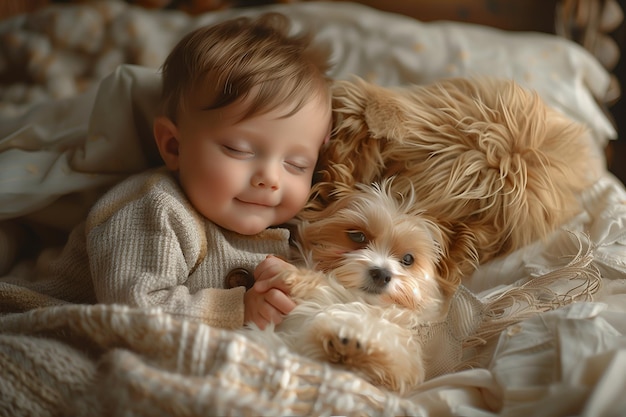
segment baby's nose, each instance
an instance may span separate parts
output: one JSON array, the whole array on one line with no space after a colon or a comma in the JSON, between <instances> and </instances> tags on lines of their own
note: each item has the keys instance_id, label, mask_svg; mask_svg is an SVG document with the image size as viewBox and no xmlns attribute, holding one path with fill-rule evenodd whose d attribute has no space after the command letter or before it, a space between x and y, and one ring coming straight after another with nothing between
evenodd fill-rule
<instances>
[{"instance_id":1,"label":"baby's nose","mask_svg":"<svg viewBox=\"0 0 626 417\"><path fill-rule=\"evenodd\" d=\"M274 190L279 188L279 182L280 178L279 169L272 164L262 166L253 176L251 182L254 187L265 188L269 188Z\"/></svg>"}]
</instances>

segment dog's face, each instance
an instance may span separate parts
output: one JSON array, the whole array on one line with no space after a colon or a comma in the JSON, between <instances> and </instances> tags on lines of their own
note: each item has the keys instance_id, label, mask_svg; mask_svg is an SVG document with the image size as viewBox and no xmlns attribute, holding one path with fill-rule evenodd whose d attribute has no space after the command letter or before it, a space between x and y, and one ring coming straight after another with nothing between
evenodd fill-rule
<instances>
[{"instance_id":1,"label":"dog's face","mask_svg":"<svg viewBox=\"0 0 626 417\"><path fill-rule=\"evenodd\" d=\"M411 195L399 202L390 193L389 181L381 186L359 186L355 189L340 191L340 195L315 222L305 222L299 226L298 237L302 252L316 269L331 273L344 287L359 290L368 302L378 304L397 304L413 310L422 310L440 302L441 294L436 277L437 270L436 266L441 256L439 240L440 232L436 226L413 208L414 203Z\"/></svg>"}]
</instances>

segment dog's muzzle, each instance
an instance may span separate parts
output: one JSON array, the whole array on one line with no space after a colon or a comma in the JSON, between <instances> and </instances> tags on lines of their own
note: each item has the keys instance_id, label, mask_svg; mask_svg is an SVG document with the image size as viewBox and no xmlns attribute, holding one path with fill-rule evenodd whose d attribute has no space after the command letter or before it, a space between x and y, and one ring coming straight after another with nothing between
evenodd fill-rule
<instances>
[{"instance_id":1,"label":"dog's muzzle","mask_svg":"<svg viewBox=\"0 0 626 417\"><path fill-rule=\"evenodd\" d=\"M387 268L377 267L373 267L369 269L369 285L365 286L364 290L369 293L378 294L382 293L387 285L388 285L392 278L392 274Z\"/></svg>"}]
</instances>

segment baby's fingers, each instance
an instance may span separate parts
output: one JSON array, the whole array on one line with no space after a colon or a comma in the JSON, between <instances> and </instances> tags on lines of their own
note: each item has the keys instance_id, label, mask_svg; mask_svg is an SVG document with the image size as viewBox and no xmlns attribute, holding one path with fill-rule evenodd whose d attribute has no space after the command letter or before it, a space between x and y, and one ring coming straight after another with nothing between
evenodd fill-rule
<instances>
[{"instance_id":1,"label":"baby's fingers","mask_svg":"<svg viewBox=\"0 0 626 417\"><path fill-rule=\"evenodd\" d=\"M284 281L281 277L275 277L273 278L256 281L253 287L254 290L260 293L264 293L272 289L276 289L281 291L286 294L290 293L290 288Z\"/></svg>"},{"instance_id":2,"label":"baby's fingers","mask_svg":"<svg viewBox=\"0 0 626 417\"><path fill-rule=\"evenodd\" d=\"M261 281L270 279L274 277L283 271L289 269L295 270L294 266L274 256L270 255L264 260L255 268L254 275L255 281Z\"/></svg>"},{"instance_id":3,"label":"baby's fingers","mask_svg":"<svg viewBox=\"0 0 626 417\"><path fill-rule=\"evenodd\" d=\"M270 289L265 295L265 301L269 304L282 314L285 315L292 311L296 305L294 301L282 291L277 289Z\"/></svg>"}]
</instances>

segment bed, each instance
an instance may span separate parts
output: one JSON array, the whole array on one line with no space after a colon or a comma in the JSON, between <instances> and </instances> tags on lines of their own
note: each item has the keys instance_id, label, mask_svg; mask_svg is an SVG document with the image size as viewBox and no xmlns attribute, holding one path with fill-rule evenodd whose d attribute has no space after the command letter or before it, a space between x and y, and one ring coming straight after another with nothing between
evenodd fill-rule
<instances>
[{"instance_id":1,"label":"bed","mask_svg":"<svg viewBox=\"0 0 626 417\"><path fill-rule=\"evenodd\" d=\"M617 416L626 413L626 198L626 188L608 169L600 173L599 180L580 195L584 211L548 238L482 266L463 283L479 302L557 274L564 284L551 288L549 307L482 339L460 346L464 367L446 363L415 391L402 397L374 386L352 373L281 350L272 351L240 334L151 309L66 302L46 294L36 272L43 263L54 261L68 233L104 190L129 175L159 163L149 130L159 91L158 67L174 43L188 30L242 14L254 15L270 9L286 13L298 27L314 28L316 40L332 50L331 77L345 80L354 75L388 86L427 83L448 76L489 75L514 79L537 92L553 107L588 126L599 155L618 134L604 107L611 88L611 73L581 45L559 36L534 32L512 32L473 24L447 21L425 22L355 3L300 2L208 11L193 15L177 10L151 10L116 0L51 6L0 21L1 52L0 71L20 75L0 90L0 372L0 416L76 416L117 415L142 416L263 415L558 416ZM458 311L460 320L474 311Z\"/></svg>"}]
</instances>

